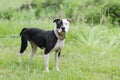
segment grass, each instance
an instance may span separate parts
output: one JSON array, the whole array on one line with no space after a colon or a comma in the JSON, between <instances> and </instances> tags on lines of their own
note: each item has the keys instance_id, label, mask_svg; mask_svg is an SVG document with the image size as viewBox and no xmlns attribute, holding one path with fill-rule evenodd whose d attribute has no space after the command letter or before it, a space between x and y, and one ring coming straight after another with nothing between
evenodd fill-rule
<instances>
[{"instance_id":1,"label":"grass","mask_svg":"<svg viewBox=\"0 0 120 80\"><path fill-rule=\"evenodd\" d=\"M62 49L62 54L60 60L60 66L61 72L56 72L54 68L54 53L51 53L50 58L50 73L47 73L43 72L44 68L43 57L39 54L43 51L39 49L38 49L37 53L34 58L33 62L30 62L29 58L31 50L30 45L29 45L27 49L23 55L23 61L22 63L18 63L17 57L18 58L17 54L19 50L20 46L20 37L14 38L9 37L12 36L19 36L19 33L23 27L36 27L48 30L49 29L53 29L54 27L54 23L52 23L52 21L48 19L49 20L41 20L22 22L24 21L1 21L0 24L0 36L9 36L7 37L1 37L0 40L0 79L3 80L54 80L119 80L120 78L120 57L119 59L120 53L120 33L119 35L120 28L118 27L110 27L113 25L98 25L90 27L90 25L84 24L72 24L70 28L70 31L67 33L65 46L63 50Z\"/></svg>"}]
</instances>

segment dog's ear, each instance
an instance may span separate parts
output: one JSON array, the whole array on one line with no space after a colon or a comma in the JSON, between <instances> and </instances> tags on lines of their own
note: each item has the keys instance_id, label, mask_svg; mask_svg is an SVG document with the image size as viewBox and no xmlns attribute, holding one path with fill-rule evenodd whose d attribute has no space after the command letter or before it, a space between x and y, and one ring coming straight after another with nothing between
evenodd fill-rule
<instances>
[{"instance_id":1,"label":"dog's ear","mask_svg":"<svg viewBox=\"0 0 120 80\"><path fill-rule=\"evenodd\" d=\"M72 19L67 18L67 22L68 20L70 24L72 21L70 20Z\"/></svg>"},{"instance_id":2,"label":"dog's ear","mask_svg":"<svg viewBox=\"0 0 120 80\"><path fill-rule=\"evenodd\" d=\"M58 25L61 21L61 19L56 19L52 22L56 22Z\"/></svg>"}]
</instances>

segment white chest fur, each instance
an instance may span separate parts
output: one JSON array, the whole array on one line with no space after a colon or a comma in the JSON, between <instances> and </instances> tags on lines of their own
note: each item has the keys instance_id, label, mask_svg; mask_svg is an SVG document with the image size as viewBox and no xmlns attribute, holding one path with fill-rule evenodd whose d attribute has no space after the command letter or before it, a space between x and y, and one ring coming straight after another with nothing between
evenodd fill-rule
<instances>
[{"instance_id":1,"label":"white chest fur","mask_svg":"<svg viewBox=\"0 0 120 80\"><path fill-rule=\"evenodd\" d=\"M63 48L64 46L64 40L62 40L58 39L57 42L54 47L53 50L58 50Z\"/></svg>"}]
</instances>

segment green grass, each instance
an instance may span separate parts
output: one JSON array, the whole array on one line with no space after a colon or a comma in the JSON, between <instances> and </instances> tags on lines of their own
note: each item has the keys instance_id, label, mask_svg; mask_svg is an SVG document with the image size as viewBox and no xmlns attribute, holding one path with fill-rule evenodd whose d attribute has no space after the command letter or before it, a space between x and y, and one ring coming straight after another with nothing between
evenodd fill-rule
<instances>
[{"instance_id":1,"label":"green grass","mask_svg":"<svg viewBox=\"0 0 120 80\"><path fill-rule=\"evenodd\" d=\"M50 68L50 73L47 73L43 72L44 68L44 60L42 56L39 54L43 51L39 49L38 49L37 53L34 57L34 58L33 62L30 62L29 55L30 57L31 49L29 44L28 49L24 52L23 57L23 61L22 63L18 63L18 58L17 54L19 50L20 46L20 37L16 38L10 38L9 36L19 36L19 33L23 27L36 27L48 30L53 29L55 25L52 21L48 19L49 20L24 21L1 21L0 24L0 36L7 36L9 37L4 38L0 38L0 79L3 80L119 80L120 78L120 57L119 59L120 53L120 32L119 34L120 28L118 27L110 27L113 25L98 25L90 27L90 25L84 24L72 24L70 28L70 31L67 33L65 46L63 50L62 49L62 54L60 58L60 66L61 72L59 72L55 71L54 66L54 53L52 52L50 56L50 64L49 62Z\"/></svg>"}]
</instances>

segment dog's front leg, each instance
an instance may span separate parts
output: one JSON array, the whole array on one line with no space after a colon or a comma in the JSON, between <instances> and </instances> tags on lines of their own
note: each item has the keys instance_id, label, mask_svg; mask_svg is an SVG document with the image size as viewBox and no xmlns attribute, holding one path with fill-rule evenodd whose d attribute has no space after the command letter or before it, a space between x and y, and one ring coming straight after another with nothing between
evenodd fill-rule
<instances>
[{"instance_id":1,"label":"dog's front leg","mask_svg":"<svg viewBox=\"0 0 120 80\"><path fill-rule=\"evenodd\" d=\"M44 56L45 66L45 71L48 72L49 72L49 54L45 54Z\"/></svg>"},{"instance_id":2,"label":"dog's front leg","mask_svg":"<svg viewBox=\"0 0 120 80\"><path fill-rule=\"evenodd\" d=\"M60 70L58 66L59 66L59 59L61 51L59 49L57 52L56 50L55 57L55 67L57 71L61 71Z\"/></svg>"}]
</instances>

